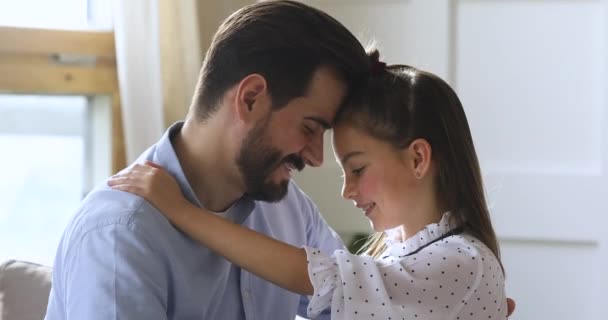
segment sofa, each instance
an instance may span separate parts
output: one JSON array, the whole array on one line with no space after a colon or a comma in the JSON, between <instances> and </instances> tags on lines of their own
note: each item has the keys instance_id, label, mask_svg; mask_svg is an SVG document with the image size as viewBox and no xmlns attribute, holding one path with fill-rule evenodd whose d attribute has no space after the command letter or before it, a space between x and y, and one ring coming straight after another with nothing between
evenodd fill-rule
<instances>
[{"instance_id":1,"label":"sofa","mask_svg":"<svg viewBox=\"0 0 608 320\"><path fill-rule=\"evenodd\" d=\"M51 285L51 278L52 268L47 266L24 261L9 260L0 265L0 320L42 320L45 316Z\"/></svg>"}]
</instances>

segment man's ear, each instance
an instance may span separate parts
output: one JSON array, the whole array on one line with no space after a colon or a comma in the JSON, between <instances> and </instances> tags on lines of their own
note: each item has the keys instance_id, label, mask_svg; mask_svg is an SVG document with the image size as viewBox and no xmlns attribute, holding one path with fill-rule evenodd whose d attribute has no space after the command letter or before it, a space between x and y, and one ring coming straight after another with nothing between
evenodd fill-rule
<instances>
[{"instance_id":1,"label":"man's ear","mask_svg":"<svg viewBox=\"0 0 608 320\"><path fill-rule=\"evenodd\" d=\"M266 80L262 75L256 74L250 74L241 80L238 85L235 97L234 105L236 109L236 113L239 119L244 122L248 122L255 121L265 115L270 111L270 99Z\"/></svg>"},{"instance_id":2,"label":"man's ear","mask_svg":"<svg viewBox=\"0 0 608 320\"><path fill-rule=\"evenodd\" d=\"M416 179L422 179L429 173L432 161L432 149L430 143L425 139L420 138L414 140L405 151L407 153L409 161L409 165Z\"/></svg>"}]
</instances>

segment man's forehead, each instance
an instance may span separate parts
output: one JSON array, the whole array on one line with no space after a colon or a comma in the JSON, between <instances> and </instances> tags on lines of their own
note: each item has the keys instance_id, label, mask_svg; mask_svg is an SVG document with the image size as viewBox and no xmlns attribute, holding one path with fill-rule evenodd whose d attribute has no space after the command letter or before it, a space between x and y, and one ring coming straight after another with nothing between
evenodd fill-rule
<instances>
[{"instance_id":1,"label":"man's forehead","mask_svg":"<svg viewBox=\"0 0 608 320\"><path fill-rule=\"evenodd\" d=\"M348 86L346 82L340 77L335 74L330 68L325 68L321 67L315 72L310 85L305 95L313 108L316 108L317 115L322 117L325 121L331 125L337 112L342 105L347 94Z\"/></svg>"}]
</instances>

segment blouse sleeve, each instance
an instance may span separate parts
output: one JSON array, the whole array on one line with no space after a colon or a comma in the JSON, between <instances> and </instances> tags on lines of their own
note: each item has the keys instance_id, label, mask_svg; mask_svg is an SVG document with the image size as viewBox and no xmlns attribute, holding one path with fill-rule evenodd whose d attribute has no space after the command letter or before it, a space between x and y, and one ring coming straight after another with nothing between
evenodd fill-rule
<instances>
[{"instance_id":1,"label":"blouse sleeve","mask_svg":"<svg viewBox=\"0 0 608 320\"><path fill-rule=\"evenodd\" d=\"M336 250L333 257L329 257L323 254L319 249L314 248L304 247L307 255L309 277L314 288L314 292L310 299L307 311L308 317L315 318L324 310L332 304L334 292L339 291L339 278L338 265L334 258L336 254L343 250Z\"/></svg>"},{"instance_id":2,"label":"blouse sleeve","mask_svg":"<svg viewBox=\"0 0 608 320\"><path fill-rule=\"evenodd\" d=\"M341 318L335 315L343 315L352 314L351 318L355 318L354 315L362 316L366 312L382 304L376 296L381 292L381 288L373 284L380 279L379 270L376 266L381 264L369 256L354 255L345 250L336 250L331 257L325 255L318 249L306 247L309 277L314 289L307 311L309 317L314 318L331 305L332 319ZM359 310L358 306L365 306Z\"/></svg>"},{"instance_id":3,"label":"blouse sleeve","mask_svg":"<svg viewBox=\"0 0 608 320\"><path fill-rule=\"evenodd\" d=\"M331 257L323 254L319 249L305 248L307 255L309 277L314 289L307 311L309 317L314 318L330 305L332 309L332 319L378 319L379 314L384 317L408 315L432 319L440 319L453 316L467 308L467 301L474 300L484 311L486 305L495 301L481 301L496 295L478 290L495 284L488 284L484 275L484 268L480 253L474 247L468 248L445 243L442 249L434 248L411 256L399 257L389 256L376 260L369 256L352 254L345 250L336 250ZM505 279L492 278L497 284Z\"/></svg>"}]
</instances>

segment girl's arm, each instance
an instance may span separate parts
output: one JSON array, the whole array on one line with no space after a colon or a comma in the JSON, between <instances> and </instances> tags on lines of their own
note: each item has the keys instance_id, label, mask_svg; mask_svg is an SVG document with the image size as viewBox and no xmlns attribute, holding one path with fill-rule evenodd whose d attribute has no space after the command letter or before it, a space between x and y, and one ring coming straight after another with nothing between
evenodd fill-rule
<instances>
[{"instance_id":1,"label":"girl's arm","mask_svg":"<svg viewBox=\"0 0 608 320\"><path fill-rule=\"evenodd\" d=\"M312 295L314 291L308 275L306 254L304 250L276 240L257 232L233 223L214 214L203 208L196 207L184 198L175 179L162 168L155 164L147 161L144 165L139 164L110 178L108 184L114 189L134 193L146 199L164 214L172 224L215 252L223 256L228 260L244 269L256 275L290 291L300 294Z\"/></svg>"}]
</instances>

